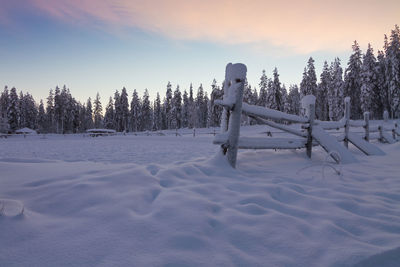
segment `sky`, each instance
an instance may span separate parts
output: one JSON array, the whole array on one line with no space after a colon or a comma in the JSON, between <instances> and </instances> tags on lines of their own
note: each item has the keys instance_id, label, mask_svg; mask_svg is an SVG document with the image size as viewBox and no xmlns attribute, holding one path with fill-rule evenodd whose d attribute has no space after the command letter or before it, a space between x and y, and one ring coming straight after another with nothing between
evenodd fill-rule
<instances>
[{"instance_id":1,"label":"sky","mask_svg":"<svg viewBox=\"0 0 400 267\"><path fill-rule=\"evenodd\" d=\"M30 92L37 101L47 97L49 90L65 84L76 99L84 103L89 96L93 99L99 91L104 107L115 91L126 87L129 95L136 89L141 96L147 87L153 100L157 92L164 96L167 83L171 82L173 87L180 86L181 91L187 90L192 82L195 90L202 84L204 89L209 92L214 77L220 85L223 81L225 67L228 62L246 64L248 69L247 77L250 84L257 87L263 68L271 78L273 69L277 66L281 82L287 85L299 84L309 57L314 57L318 77L325 60L331 62L338 56L346 67L352 44L356 39L364 50L370 42L375 51L382 49L384 34L389 34L396 24L400 23L400 0L301 0L293 1L248 0L95 0L0 0L0 86L16 87L18 91Z\"/></svg>"}]
</instances>

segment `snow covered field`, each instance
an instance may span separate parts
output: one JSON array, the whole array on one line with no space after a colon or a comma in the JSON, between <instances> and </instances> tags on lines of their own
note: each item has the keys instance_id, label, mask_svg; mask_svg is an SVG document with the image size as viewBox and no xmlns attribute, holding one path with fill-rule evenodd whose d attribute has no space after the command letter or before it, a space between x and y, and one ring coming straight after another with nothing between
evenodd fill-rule
<instances>
[{"instance_id":1,"label":"snow covered field","mask_svg":"<svg viewBox=\"0 0 400 267\"><path fill-rule=\"evenodd\" d=\"M91 138L80 135L12 137L0 140L0 266L355 266L400 266L400 142L392 145L377 144L387 155L366 157L350 146L360 163L339 166L330 159L326 165L326 153L317 147L313 149L313 158L309 161L304 150L272 151L239 151L237 170L231 169L225 161L217 156L218 147L212 144L212 129L199 129L194 139L189 130L176 137L172 131L165 136L127 135ZM242 132L247 135L261 136L267 127L244 127Z\"/></svg>"}]
</instances>

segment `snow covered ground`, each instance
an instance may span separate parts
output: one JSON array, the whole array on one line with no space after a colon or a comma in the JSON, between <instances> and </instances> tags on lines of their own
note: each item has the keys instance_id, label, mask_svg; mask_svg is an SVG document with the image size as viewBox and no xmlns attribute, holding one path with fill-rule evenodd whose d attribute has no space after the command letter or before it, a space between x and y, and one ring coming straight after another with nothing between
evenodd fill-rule
<instances>
[{"instance_id":1,"label":"snow covered ground","mask_svg":"<svg viewBox=\"0 0 400 267\"><path fill-rule=\"evenodd\" d=\"M181 132L182 137L168 131L166 136L126 135L92 138L75 135L19 136L0 140L0 266L398 266L400 259L400 142L392 145L377 144L387 155L368 157L350 146L360 163L337 166L319 147L313 148L313 159L306 158L304 150L272 151L239 151L237 170L231 169L225 161L217 155L218 147L212 144L212 129L199 129L194 138L190 130ZM243 135L262 136L267 127L256 126L243 128Z\"/></svg>"}]
</instances>

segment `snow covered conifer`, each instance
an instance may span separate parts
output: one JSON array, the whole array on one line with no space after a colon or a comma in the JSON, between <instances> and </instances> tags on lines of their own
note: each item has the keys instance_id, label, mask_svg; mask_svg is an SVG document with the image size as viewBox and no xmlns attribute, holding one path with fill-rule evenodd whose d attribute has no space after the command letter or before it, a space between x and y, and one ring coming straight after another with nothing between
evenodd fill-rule
<instances>
[{"instance_id":1,"label":"snow covered conifer","mask_svg":"<svg viewBox=\"0 0 400 267\"><path fill-rule=\"evenodd\" d=\"M386 55L387 61L388 91L389 113L392 118L400 116L400 29L398 25L395 25L395 29L391 30L390 40L387 49Z\"/></svg>"},{"instance_id":2,"label":"snow covered conifer","mask_svg":"<svg viewBox=\"0 0 400 267\"><path fill-rule=\"evenodd\" d=\"M141 109L140 124L141 130L151 130L152 128L152 111L149 98L149 94L147 89L145 89L142 99L141 104Z\"/></svg>"},{"instance_id":3,"label":"snow covered conifer","mask_svg":"<svg viewBox=\"0 0 400 267\"><path fill-rule=\"evenodd\" d=\"M362 63L361 58L362 54L358 43L355 40L353 46L352 44L353 53L350 57L347 68L345 72L344 85L344 95L345 97L349 96L351 99L351 118L358 119L362 117L361 105L360 101L361 87L361 67Z\"/></svg>"},{"instance_id":4,"label":"snow covered conifer","mask_svg":"<svg viewBox=\"0 0 400 267\"><path fill-rule=\"evenodd\" d=\"M317 80L315 71L314 60L312 57L310 57L307 64L307 67L304 69L303 78L300 85L300 89L301 97L312 94L312 95L316 96L317 86Z\"/></svg>"},{"instance_id":5,"label":"snow covered conifer","mask_svg":"<svg viewBox=\"0 0 400 267\"><path fill-rule=\"evenodd\" d=\"M269 82L267 90L267 107L273 109L277 110L281 110L282 106L282 96L281 85L279 80L279 76L277 68L275 68L273 72L273 81Z\"/></svg>"},{"instance_id":6,"label":"snow covered conifer","mask_svg":"<svg viewBox=\"0 0 400 267\"><path fill-rule=\"evenodd\" d=\"M44 107L43 100L40 100L38 111L38 119L37 117L38 128L41 133L46 132L46 127L47 125L46 120L46 116Z\"/></svg>"},{"instance_id":7,"label":"snow covered conifer","mask_svg":"<svg viewBox=\"0 0 400 267\"><path fill-rule=\"evenodd\" d=\"M113 98L111 97L110 96L109 101L106 107L104 119L104 127L107 129L115 129L114 120L114 114L115 116Z\"/></svg>"},{"instance_id":8,"label":"snow covered conifer","mask_svg":"<svg viewBox=\"0 0 400 267\"><path fill-rule=\"evenodd\" d=\"M332 61L331 68L331 76L332 80L330 85L328 89L328 96L329 118L332 122L340 119L343 117L344 105L343 107L344 95L343 91L344 89L343 74L343 70L341 66L340 59L336 57L333 63Z\"/></svg>"},{"instance_id":9,"label":"snow covered conifer","mask_svg":"<svg viewBox=\"0 0 400 267\"><path fill-rule=\"evenodd\" d=\"M316 98L316 117L321 120L325 121L329 120L329 105L328 96L329 88L331 85L332 79L330 69L327 62L325 61L324 63L323 70L320 76L320 82L318 85L317 93Z\"/></svg>"},{"instance_id":10,"label":"snow covered conifer","mask_svg":"<svg viewBox=\"0 0 400 267\"><path fill-rule=\"evenodd\" d=\"M291 85L289 88L289 92L288 99L289 109L287 112L291 114L299 115L300 113L300 94L297 85Z\"/></svg>"},{"instance_id":11,"label":"snow covered conifer","mask_svg":"<svg viewBox=\"0 0 400 267\"><path fill-rule=\"evenodd\" d=\"M182 127L182 98L181 93L179 87L179 85L178 84L174 93L172 101L172 128L178 128L178 129Z\"/></svg>"},{"instance_id":12,"label":"snow covered conifer","mask_svg":"<svg viewBox=\"0 0 400 267\"><path fill-rule=\"evenodd\" d=\"M367 112L365 111L372 112L373 110L373 104L375 101L379 101L379 99L375 99L375 95L374 94L377 83L376 66L376 60L374 55L373 50L370 44L368 44L368 48L363 58L363 62L361 68L361 82L360 101L362 112ZM375 114L372 115L375 117Z\"/></svg>"},{"instance_id":13,"label":"snow covered conifer","mask_svg":"<svg viewBox=\"0 0 400 267\"><path fill-rule=\"evenodd\" d=\"M267 106L267 95L268 85L269 81L266 75L266 73L264 69L262 72L262 77L261 75L260 79L259 88L260 86L259 93L259 99L257 105L265 107Z\"/></svg>"},{"instance_id":14,"label":"snow covered conifer","mask_svg":"<svg viewBox=\"0 0 400 267\"><path fill-rule=\"evenodd\" d=\"M96 97L93 103L94 105L93 115L94 117L94 127L97 128L102 128L103 126L103 122L102 107L100 99L100 96L98 92L97 91Z\"/></svg>"},{"instance_id":15,"label":"snow covered conifer","mask_svg":"<svg viewBox=\"0 0 400 267\"><path fill-rule=\"evenodd\" d=\"M93 112L92 107L91 98L89 97L86 104L85 122L86 129L90 129L93 128Z\"/></svg>"},{"instance_id":16,"label":"snow covered conifer","mask_svg":"<svg viewBox=\"0 0 400 267\"><path fill-rule=\"evenodd\" d=\"M153 129L157 130L161 130L162 128L162 110L160 96L158 92L157 91L156 101L155 99L154 108L154 116Z\"/></svg>"},{"instance_id":17,"label":"snow covered conifer","mask_svg":"<svg viewBox=\"0 0 400 267\"><path fill-rule=\"evenodd\" d=\"M141 105L139 97L136 89L134 89L132 96L130 107L130 131L137 132L139 129L140 131L140 123L141 109Z\"/></svg>"},{"instance_id":18,"label":"snow covered conifer","mask_svg":"<svg viewBox=\"0 0 400 267\"><path fill-rule=\"evenodd\" d=\"M7 111L8 122L11 130L14 131L18 129L19 123L19 99L15 87L12 87L11 91L10 89L9 99L9 103Z\"/></svg>"},{"instance_id":19,"label":"snow covered conifer","mask_svg":"<svg viewBox=\"0 0 400 267\"><path fill-rule=\"evenodd\" d=\"M172 117L172 86L170 82L168 82L166 91L166 95L164 103L164 110L166 121L166 129L171 129Z\"/></svg>"},{"instance_id":20,"label":"snow covered conifer","mask_svg":"<svg viewBox=\"0 0 400 267\"><path fill-rule=\"evenodd\" d=\"M125 87L124 86L121 92L119 104L120 104L121 119L120 124L120 130L123 131L128 131L129 115L129 108L128 95Z\"/></svg>"}]
</instances>

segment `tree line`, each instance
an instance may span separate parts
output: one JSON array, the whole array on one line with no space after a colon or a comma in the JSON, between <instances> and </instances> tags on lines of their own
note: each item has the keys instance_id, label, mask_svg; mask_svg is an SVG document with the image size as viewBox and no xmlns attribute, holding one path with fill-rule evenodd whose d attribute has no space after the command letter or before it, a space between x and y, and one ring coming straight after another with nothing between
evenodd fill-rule
<instances>
[{"instance_id":1,"label":"tree line","mask_svg":"<svg viewBox=\"0 0 400 267\"><path fill-rule=\"evenodd\" d=\"M99 93L93 100L89 98L84 104L74 98L67 87L51 89L45 103L41 99L38 105L29 93L17 92L16 88L5 87L0 97L0 131L12 132L19 128L28 127L43 133L74 133L83 132L91 128L106 128L129 132L185 128L217 127L220 123L221 107L214 105L214 100L223 97L223 85L219 86L214 78L209 95L200 84L195 93L192 85L182 93L178 84L174 89L169 81L166 87L166 93L162 100L158 92L155 101L150 100L147 88L141 97L134 89L129 102L127 89L116 90L113 97L110 97L104 111ZM339 120L343 115L343 99L347 96L352 97L351 114L353 119L361 119L364 111L369 111L373 119L381 119L384 110L388 111L392 118L398 118L400 114L400 29L396 24L389 37L385 35L383 50L378 51L376 58L371 44L363 54L356 40L352 46L352 53L344 71L339 57L329 64L325 61L318 82L314 64L314 58L310 57L304 70L301 85L290 85L288 89L280 82L277 68L274 69L270 79L263 69L257 89L246 82L243 97L245 102L298 115L300 111L300 101L303 96L310 94L316 95L316 118L322 120ZM254 124L253 120L243 116L243 123Z\"/></svg>"}]
</instances>

